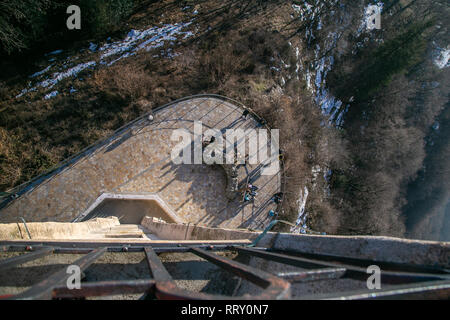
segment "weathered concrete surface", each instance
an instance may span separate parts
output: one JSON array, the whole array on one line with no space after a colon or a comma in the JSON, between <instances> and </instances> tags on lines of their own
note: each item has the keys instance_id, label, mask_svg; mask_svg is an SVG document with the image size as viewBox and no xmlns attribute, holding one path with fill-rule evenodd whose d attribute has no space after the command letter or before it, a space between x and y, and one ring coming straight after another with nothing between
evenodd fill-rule
<instances>
[{"instance_id":1,"label":"weathered concrete surface","mask_svg":"<svg viewBox=\"0 0 450 320\"><path fill-rule=\"evenodd\" d=\"M331 255L338 255L346 257L364 259L371 259L375 261L388 261L393 262L432 266L446 268L450 268L450 242L445 242L427 241L378 236L341 236L299 235L283 233L278 235L273 243L273 249L294 250L307 253L311 253Z\"/></svg>"},{"instance_id":2,"label":"weathered concrete surface","mask_svg":"<svg viewBox=\"0 0 450 320\"><path fill-rule=\"evenodd\" d=\"M161 239L174 240L229 240L246 239L253 240L261 233L249 231L245 229L237 229L215 228L198 226L191 224L179 224L160 222L151 217L144 217L141 223L142 226L151 233L157 236ZM272 233L270 234L274 235L276 234Z\"/></svg>"},{"instance_id":3,"label":"weathered concrete surface","mask_svg":"<svg viewBox=\"0 0 450 320\"><path fill-rule=\"evenodd\" d=\"M159 238L155 236L150 233L146 229L139 225L135 224L122 224L120 225L102 229L98 231L94 231L90 233L85 236L78 238L89 239L117 239L119 238L124 241L132 241L136 239L142 239L159 240Z\"/></svg>"},{"instance_id":4,"label":"weathered concrete surface","mask_svg":"<svg viewBox=\"0 0 450 320\"><path fill-rule=\"evenodd\" d=\"M109 218L97 218L89 221L76 223L69 223L47 222L43 223L39 222L30 222L26 224L33 240L40 239L70 239L85 238L88 234L98 232L104 229L108 229L120 225L119 220L115 217L111 217ZM0 224L0 240L13 240L30 239L23 223Z\"/></svg>"},{"instance_id":5,"label":"weathered concrete surface","mask_svg":"<svg viewBox=\"0 0 450 320\"><path fill-rule=\"evenodd\" d=\"M269 232L258 242L258 246L269 247L276 249L327 255L338 255L344 257L362 259L372 259L376 261L384 261L441 267L442 268L450 268L450 243L442 242L414 240L389 237L371 236L335 236L309 235ZM247 239L254 240L261 233L244 230L217 228L210 228L185 224L173 224L157 222L150 218L143 218L142 225L148 230L161 238L177 240L228 240Z\"/></svg>"},{"instance_id":6,"label":"weathered concrete surface","mask_svg":"<svg viewBox=\"0 0 450 320\"><path fill-rule=\"evenodd\" d=\"M26 221L54 221L67 222L72 221L89 208L102 193L151 193L159 195L175 212L178 217L184 221L207 226L218 226L231 228L242 227L261 228L271 221L267 214L270 209L275 209L275 204L269 202L273 194L280 191L280 174L269 176L261 175L261 165L244 165L239 167L238 173L239 181L245 181L250 175L250 182L259 187L255 202L241 203L242 198L238 196L235 200L229 201L226 196L226 177L224 171L220 166L203 164L175 165L170 158L171 151L178 142L170 139L173 129L185 128L193 134L194 121L202 121L204 133L209 127L221 130L258 128L259 124L251 115L245 119L241 117L243 109L227 101L210 97L198 97L173 103L153 112L154 120L150 122L145 116L119 130L109 138L100 142L61 166L51 174L41 177L18 189L12 191L19 196L15 199L11 198L0 205L0 222L16 222L19 216L23 216Z\"/></svg>"}]
</instances>

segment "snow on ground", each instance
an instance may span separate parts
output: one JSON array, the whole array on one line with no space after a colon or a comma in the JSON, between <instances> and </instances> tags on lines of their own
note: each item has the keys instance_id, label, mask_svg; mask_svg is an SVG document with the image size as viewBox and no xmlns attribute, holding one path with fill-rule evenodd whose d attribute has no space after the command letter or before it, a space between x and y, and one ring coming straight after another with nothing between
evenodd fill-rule
<instances>
[{"instance_id":1,"label":"snow on ground","mask_svg":"<svg viewBox=\"0 0 450 320\"><path fill-rule=\"evenodd\" d=\"M28 76L33 79L37 77L38 81L33 85L31 81L26 89L25 87L15 98L19 98L28 93L40 89L49 90L61 81L67 78L74 78L81 72L87 70L93 70L101 66L110 66L122 59L136 55L140 51L149 51L161 47L166 43L173 46L175 43L195 35L192 31L184 31L192 22L170 24L165 24L160 27L154 26L144 30L138 30L132 29L123 40L111 42L109 37L106 43L100 46L91 42L87 49L81 49L93 60L85 62L81 62L78 56L74 56L66 58L61 67L54 63L55 58L48 59L51 64L44 69ZM171 58L178 54L172 52L172 48L167 48L165 56ZM52 91L44 96L44 99L49 99L57 95L59 91ZM61 54L63 50L56 50L45 55L46 56L53 56ZM72 86L70 93L77 92Z\"/></svg>"},{"instance_id":2,"label":"snow on ground","mask_svg":"<svg viewBox=\"0 0 450 320\"><path fill-rule=\"evenodd\" d=\"M438 129L439 131L440 125L438 121L437 120L432 126L433 130L437 131Z\"/></svg>"},{"instance_id":3,"label":"snow on ground","mask_svg":"<svg viewBox=\"0 0 450 320\"><path fill-rule=\"evenodd\" d=\"M322 113L329 117L328 125L342 126L344 119L350 105L342 102L331 94L326 85L326 78L333 66L334 60L333 52L342 33L344 28L349 27L344 20L336 20L335 26L334 30L330 31L324 40L315 45L314 49L314 58L305 66L303 66L302 58L299 54L299 49L296 47L296 55L297 59L296 68L296 74L301 70L308 89L313 95L315 102L321 109ZM305 43L308 47L312 46L312 40L316 39L315 32L323 32L323 24L324 14L328 13L323 11L325 2L329 5L337 5L337 7L345 8L339 0L328 1L324 0L305 0L300 3L298 0L292 7L294 11L293 17L305 23ZM370 32L374 29L373 18L374 11L381 13L383 6L383 2L379 0L375 0L361 11L361 21L358 28L354 33L357 38L362 36L362 41L356 43L356 48L364 46L369 39L377 36L377 33ZM309 191L305 185L303 192L301 190L298 201L299 205L296 227L290 231L294 232L306 233L307 228L306 224L307 216L305 209ZM326 182L324 193L330 194L329 181L332 172L326 168L313 167L312 174L312 190L315 186L319 172L324 172L323 177ZM438 48L433 62L440 68L448 67L449 61L450 50L448 46L447 49ZM330 17L338 19L333 10L329 12ZM375 39L375 41L383 43L383 39Z\"/></svg>"},{"instance_id":4,"label":"snow on ground","mask_svg":"<svg viewBox=\"0 0 450 320\"><path fill-rule=\"evenodd\" d=\"M433 61L436 66L440 69L442 69L450 66L450 61L449 63L450 55L450 45L449 45L444 49L438 46L435 47L437 47L434 54L434 58Z\"/></svg>"},{"instance_id":5,"label":"snow on ground","mask_svg":"<svg viewBox=\"0 0 450 320\"><path fill-rule=\"evenodd\" d=\"M56 90L54 91L53 91L44 96L44 100L45 99L47 100L52 98L55 97L58 93L58 91Z\"/></svg>"},{"instance_id":6,"label":"snow on ground","mask_svg":"<svg viewBox=\"0 0 450 320\"><path fill-rule=\"evenodd\" d=\"M303 75L308 88L313 94L315 98L315 102L319 105L324 115L328 116L330 125L342 126L344 120L344 116L350 105L343 106L343 102L333 96L326 87L326 78L327 74L332 68L334 61L334 57L330 53L336 46L342 32L337 28L332 32L330 32L324 41L322 48L317 43L314 52L314 58L304 70ZM309 46L311 39L315 39L313 26L317 25L317 30L321 30L323 27L322 17L320 15L324 6L324 0L309 0L310 4L304 0L302 5L291 5L297 15L297 18L306 23L306 27L305 36ZM356 37L360 36L363 32L372 30L369 26L372 12L369 8L375 6L380 14L383 8L383 1L374 1L374 3L365 7L362 16L360 25L356 33ZM449 54L450 50L441 50L435 61L439 66L448 65ZM301 59L298 54L298 47L297 49L297 56L298 60L296 72L302 67ZM366 36L363 41L356 46L363 46L365 41L370 40ZM339 4L341 1L335 0L331 4ZM334 11L329 14L334 15ZM382 39L377 40L382 41Z\"/></svg>"},{"instance_id":7,"label":"snow on ground","mask_svg":"<svg viewBox=\"0 0 450 320\"><path fill-rule=\"evenodd\" d=\"M63 72L57 72L52 75L52 78L44 80L44 81L38 83L38 86L45 88L51 88L59 82L64 79L70 77L74 77L79 73L84 70L88 68L92 68L96 65L96 61L90 61L86 63L82 63L70 68Z\"/></svg>"},{"instance_id":8,"label":"snow on ground","mask_svg":"<svg viewBox=\"0 0 450 320\"><path fill-rule=\"evenodd\" d=\"M338 31L329 33L322 49L318 43L314 51L315 58L306 68L306 70L303 70L298 48L296 48L296 56L298 60L296 67L296 72L303 71L303 76L306 82L307 87L314 95L315 101L320 107L324 115L329 116L329 125L334 123L338 126L342 125L345 108L342 108L342 102L333 96L326 87L326 79L327 73L331 70L334 60L332 55L325 56L324 53L330 52L336 45L337 41L341 35ZM317 23L317 30L321 30L323 27L322 17L320 17L320 13L326 3L322 0L315 0L310 3L303 1L302 5L291 5L297 16L297 18L306 23L306 28L305 35L308 46L315 37L313 28ZM339 2L336 0L332 3L334 4Z\"/></svg>"},{"instance_id":9,"label":"snow on ground","mask_svg":"<svg viewBox=\"0 0 450 320\"><path fill-rule=\"evenodd\" d=\"M305 66L303 66L302 58L299 54L299 49L296 47L296 58L297 56L296 71L297 75L301 71L309 91L313 94L315 102L321 109L322 113L329 117L328 125L342 126L344 117L348 110L349 104L345 105L338 99L331 94L326 85L326 78L328 73L332 69L334 62L333 49L335 49L338 41L342 34L342 28L346 27L342 21L336 22L336 28L329 33L320 44L316 44L314 48L314 58ZM298 4L291 5L295 13L292 15L306 24L305 37L304 41L307 46L311 46L312 40L316 38L314 32L323 32L323 18L322 14L325 3L325 0L308 0ZM305 209L309 192L306 186L300 193L298 203L299 203L298 216L295 229L294 226L291 231L296 232L305 233L307 228L306 222L307 216ZM366 31L370 31L368 27L369 24L370 12L367 5L362 13L360 26L356 32L357 37ZM319 172L324 171L323 177L327 182L324 192L329 194L330 191L328 183L331 172L325 168L313 168L312 176L313 188ZM376 5L380 13L384 4L380 1L375 1L373 5ZM334 4L343 7L339 0L334 0L332 3L328 2L328 5ZM334 17L337 12L329 11L330 16Z\"/></svg>"},{"instance_id":10,"label":"snow on ground","mask_svg":"<svg viewBox=\"0 0 450 320\"><path fill-rule=\"evenodd\" d=\"M297 226L291 228L290 232L295 233L306 233L305 229L307 228L306 222L307 214L305 213L306 209L306 204L309 193L308 188L305 186L303 190L304 191L300 190L299 195L299 197L297 201L298 205L298 216L295 225Z\"/></svg>"},{"instance_id":11,"label":"snow on ground","mask_svg":"<svg viewBox=\"0 0 450 320\"><path fill-rule=\"evenodd\" d=\"M46 68L31 75L28 77L33 78L39 76L49 71L50 69L53 65L54 64L50 64L50 65L46 67Z\"/></svg>"},{"instance_id":12,"label":"snow on ground","mask_svg":"<svg viewBox=\"0 0 450 320\"><path fill-rule=\"evenodd\" d=\"M99 51L102 52L100 59L100 63L103 64L107 63L106 58L120 54L122 54L121 57L127 57L140 50L150 51L151 50L163 46L166 41L178 41L177 35L192 36L192 32L183 32L181 30L189 26L191 22L187 23L183 23L171 25L169 24L160 28L156 27L152 27L142 31L134 29L130 31L125 39L111 43L108 43L99 48ZM121 58L120 57L115 59L116 61Z\"/></svg>"},{"instance_id":13,"label":"snow on ground","mask_svg":"<svg viewBox=\"0 0 450 320\"><path fill-rule=\"evenodd\" d=\"M64 51L60 49L58 50L56 50L46 54L46 56L51 55L57 55L62 53Z\"/></svg>"}]
</instances>

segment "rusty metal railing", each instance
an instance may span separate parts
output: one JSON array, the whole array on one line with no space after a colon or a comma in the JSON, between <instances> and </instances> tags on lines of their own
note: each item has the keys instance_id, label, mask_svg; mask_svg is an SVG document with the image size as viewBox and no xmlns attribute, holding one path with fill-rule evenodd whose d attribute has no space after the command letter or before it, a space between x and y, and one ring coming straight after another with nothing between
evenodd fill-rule
<instances>
[{"instance_id":1,"label":"rusty metal railing","mask_svg":"<svg viewBox=\"0 0 450 320\"><path fill-rule=\"evenodd\" d=\"M298 252L286 252L259 247L251 248L226 242L216 245L205 243L187 246L179 245L175 247L171 244L119 243L81 242L45 241L41 242L11 241L0 242L0 252L19 251L27 253L0 261L0 272L7 272L21 264L54 254L85 254L80 258L71 264L79 267L82 272L93 264L106 252L119 253L144 252L150 273L148 279L119 280L111 281L81 282L81 289L69 289L66 284L70 275L64 267L18 295L2 295L0 299L75 299L99 296L108 296L120 294L134 294L141 293L152 299L198 299L202 300L219 299L290 299L292 285L312 281L334 281L342 279L351 279L365 282L367 278L366 267L374 261L309 254ZM422 266L376 261L383 269L381 283L390 285L386 289L374 291L362 290L344 293L335 292L324 295L310 295L299 298L314 299L384 299L421 298L450 299L450 275L449 270L426 266ZM258 286L262 290L256 295L230 296L188 291L178 286L159 257L159 253L191 253ZM261 269L257 266L252 266L217 254L217 252L233 252L248 259L253 257L299 268L296 272L272 273Z\"/></svg>"}]
</instances>

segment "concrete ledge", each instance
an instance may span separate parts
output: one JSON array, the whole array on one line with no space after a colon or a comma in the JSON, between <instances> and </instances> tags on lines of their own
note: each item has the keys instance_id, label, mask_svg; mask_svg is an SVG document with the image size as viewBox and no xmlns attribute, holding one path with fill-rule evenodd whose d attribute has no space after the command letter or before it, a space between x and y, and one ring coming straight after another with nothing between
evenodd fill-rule
<instances>
[{"instance_id":1,"label":"concrete ledge","mask_svg":"<svg viewBox=\"0 0 450 320\"><path fill-rule=\"evenodd\" d=\"M26 224L33 240L52 239L66 239L81 238L92 232L98 231L102 229L109 228L120 225L119 220L115 217L108 218L97 218L89 221L76 223L46 222L30 222ZM0 240L27 240L30 239L23 223L18 223L0 224Z\"/></svg>"},{"instance_id":2,"label":"concrete ledge","mask_svg":"<svg viewBox=\"0 0 450 320\"><path fill-rule=\"evenodd\" d=\"M359 259L370 259L376 261L383 261L446 268L450 268L450 242L444 242L413 240L389 237L373 236L345 236L311 235L269 232L258 242L258 246L308 253L327 255L338 255L343 257ZM178 224L162 223L146 216L141 223L147 229L162 239L179 240L227 240L246 239L253 240L262 233L254 232L244 230L201 227L187 224Z\"/></svg>"},{"instance_id":3,"label":"concrete ledge","mask_svg":"<svg viewBox=\"0 0 450 320\"><path fill-rule=\"evenodd\" d=\"M176 240L232 240L245 239L254 240L260 233L258 232L253 232L243 229L229 229L198 226L191 224L179 224L160 222L150 217L147 216L142 219L141 225L154 235L161 239ZM271 237L275 237L275 233L269 233Z\"/></svg>"},{"instance_id":4,"label":"concrete ledge","mask_svg":"<svg viewBox=\"0 0 450 320\"><path fill-rule=\"evenodd\" d=\"M390 237L376 236L337 236L305 235L298 235L282 233L278 235L273 243L274 249L292 250L310 253L329 255L339 255L351 258L366 259L372 259L375 261L388 261L392 262L431 266L443 268L450 268L450 242L445 242L414 240Z\"/></svg>"},{"instance_id":5,"label":"concrete ledge","mask_svg":"<svg viewBox=\"0 0 450 320\"><path fill-rule=\"evenodd\" d=\"M0 240L0 246L19 245L37 245L61 247L73 247L74 245L81 248L105 247L120 246L157 245L163 247L174 247L194 245L247 245L251 243L250 241L245 239L241 240L227 240L229 241L217 240L206 241L200 240L160 240L138 239L81 239L59 240L54 240L10 240L6 241Z\"/></svg>"}]
</instances>

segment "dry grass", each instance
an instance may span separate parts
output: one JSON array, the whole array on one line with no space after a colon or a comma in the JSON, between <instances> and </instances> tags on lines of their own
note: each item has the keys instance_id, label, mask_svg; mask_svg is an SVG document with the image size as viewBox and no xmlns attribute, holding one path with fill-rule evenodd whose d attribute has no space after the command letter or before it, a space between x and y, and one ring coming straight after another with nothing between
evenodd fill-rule
<instances>
[{"instance_id":1,"label":"dry grass","mask_svg":"<svg viewBox=\"0 0 450 320\"><path fill-rule=\"evenodd\" d=\"M140 67L134 64L121 64L108 69L101 69L100 71L96 72L93 78L93 84L101 91L107 91L113 89L118 90L119 94L125 99L135 101L148 95L152 90L153 83L154 79Z\"/></svg>"}]
</instances>

